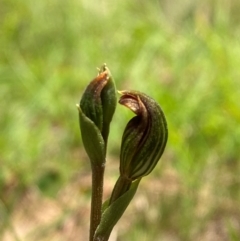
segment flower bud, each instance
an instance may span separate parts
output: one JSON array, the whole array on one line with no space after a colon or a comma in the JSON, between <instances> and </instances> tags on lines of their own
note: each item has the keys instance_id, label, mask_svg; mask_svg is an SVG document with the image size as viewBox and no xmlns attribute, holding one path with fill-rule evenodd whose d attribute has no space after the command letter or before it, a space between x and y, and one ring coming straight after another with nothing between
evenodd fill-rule
<instances>
[{"instance_id":1,"label":"flower bud","mask_svg":"<svg viewBox=\"0 0 240 241\"><path fill-rule=\"evenodd\" d=\"M79 114L80 126L83 143L86 150L91 160L105 159L106 149L110 125L116 106L116 94L114 82L111 75L109 70L106 66L106 63L99 70L98 76L91 81L84 92L79 105L78 104Z\"/></svg>"},{"instance_id":2,"label":"flower bud","mask_svg":"<svg viewBox=\"0 0 240 241\"><path fill-rule=\"evenodd\" d=\"M94 79L93 79L87 87L84 93L80 102L80 107L82 111L85 115L87 117L92 121L94 122L94 123L100 131L102 131L103 119L103 111L101 97L101 93L103 89L107 83L107 80L108 76L106 72L102 72Z\"/></svg>"},{"instance_id":3,"label":"flower bud","mask_svg":"<svg viewBox=\"0 0 240 241\"><path fill-rule=\"evenodd\" d=\"M140 92L134 91L120 91L121 96L119 103L127 107L136 114L128 123L123 133L120 156L120 175L133 181L149 174L155 167L164 151L167 141L168 136L167 123L163 112L159 105L150 97Z\"/></svg>"}]
</instances>

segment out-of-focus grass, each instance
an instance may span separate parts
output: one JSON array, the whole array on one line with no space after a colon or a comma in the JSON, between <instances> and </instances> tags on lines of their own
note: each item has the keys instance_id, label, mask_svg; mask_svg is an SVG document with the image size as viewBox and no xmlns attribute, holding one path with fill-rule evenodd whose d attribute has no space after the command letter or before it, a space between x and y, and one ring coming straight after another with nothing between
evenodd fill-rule
<instances>
[{"instance_id":1,"label":"out-of-focus grass","mask_svg":"<svg viewBox=\"0 0 240 241\"><path fill-rule=\"evenodd\" d=\"M118 240L207 240L209 233L218 233L218 227L221 235L209 240L237 240L240 236L240 176L239 148L240 144L240 74L239 70L240 62L240 5L237 0L226 1L176 1L172 4L168 1L122 1L116 2L104 1L97 3L93 1L25 1L1 0L0 5L0 126L1 130L0 141L0 198L0 234L9 229L14 231L12 215L25 195L33 190L38 190L43 198L47 196L54 200L62 188L70 184L73 177L89 172L89 163L83 151L79 132L77 111L75 106L88 82L97 74L94 68L106 62L114 75L118 89L136 89L147 93L159 101L167 116L169 127L169 141L161 163L151 175L144 180L136 198L140 203L128 210L119 225ZM112 126L110 139L109 154L118 157L121 133L129 117L128 111L118 106ZM80 198L89 198L89 192L82 192ZM127 225L130 216L132 220L131 227Z\"/></svg>"}]
</instances>

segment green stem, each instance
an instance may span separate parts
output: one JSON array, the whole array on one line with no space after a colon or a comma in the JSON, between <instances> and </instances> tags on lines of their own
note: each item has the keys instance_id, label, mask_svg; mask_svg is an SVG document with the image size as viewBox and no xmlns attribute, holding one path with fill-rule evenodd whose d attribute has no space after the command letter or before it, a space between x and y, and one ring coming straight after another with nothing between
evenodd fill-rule
<instances>
[{"instance_id":1,"label":"green stem","mask_svg":"<svg viewBox=\"0 0 240 241\"><path fill-rule=\"evenodd\" d=\"M109 206L122 195L127 191L128 191L131 185L132 181L129 179L125 177L120 176L117 181L112 192L111 198L110 198L109 202ZM111 233L111 230L108 231L110 232L106 232L102 237L102 235L96 236L95 237L93 241L108 241Z\"/></svg>"},{"instance_id":2,"label":"green stem","mask_svg":"<svg viewBox=\"0 0 240 241\"><path fill-rule=\"evenodd\" d=\"M111 233L114 227L121 217L125 211L135 194L139 184L141 180L141 178L138 179L133 182L130 179L122 177L119 177L114 187L113 193L111 199L111 204L107 207L103 213L101 222L95 234L94 241L108 241Z\"/></svg>"},{"instance_id":3,"label":"green stem","mask_svg":"<svg viewBox=\"0 0 240 241\"><path fill-rule=\"evenodd\" d=\"M129 179L125 177L119 176L119 177L113 189L112 194L109 201L109 206L122 195L127 191L128 191L131 185L132 181ZM104 235L102 234L95 236L93 241L108 241L111 233L112 229L109 229L108 231L104 233ZM113 213L112 215L114 215Z\"/></svg>"},{"instance_id":4,"label":"green stem","mask_svg":"<svg viewBox=\"0 0 240 241\"><path fill-rule=\"evenodd\" d=\"M92 198L91 205L90 224L90 234L89 241L93 241L95 231L99 224L101 219L102 198L103 194L103 184L104 176L105 164L104 164L101 166L92 165Z\"/></svg>"},{"instance_id":5,"label":"green stem","mask_svg":"<svg viewBox=\"0 0 240 241\"><path fill-rule=\"evenodd\" d=\"M110 197L109 205L117 199L127 191L128 191L131 185L132 181L132 180L128 178L123 176L119 176L119 177L114 187L111 198Z\"/></svg>"}]
</instances>

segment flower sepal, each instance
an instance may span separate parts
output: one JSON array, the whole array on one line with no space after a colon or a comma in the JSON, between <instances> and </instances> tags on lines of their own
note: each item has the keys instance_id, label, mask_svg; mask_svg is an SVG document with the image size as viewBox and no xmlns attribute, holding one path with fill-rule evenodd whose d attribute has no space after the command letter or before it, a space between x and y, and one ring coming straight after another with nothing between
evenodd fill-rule
<instances>
[{"instance_id":1,"label":"flower sepal","mask_svg":"<svg viewBox=\"0 0 240 241\"><path fill-rule=\"evenodd\" d=\"M79 117L81 134L83 143L86 151L92 164L95 165L104 165L103 159L104 161L105 159L105 143L103 139L102 135L100 131L96 126L94 122L89 119L82 111L79 105L77 105L77 106L79 113Z\"/></svg>"}]
</instances>

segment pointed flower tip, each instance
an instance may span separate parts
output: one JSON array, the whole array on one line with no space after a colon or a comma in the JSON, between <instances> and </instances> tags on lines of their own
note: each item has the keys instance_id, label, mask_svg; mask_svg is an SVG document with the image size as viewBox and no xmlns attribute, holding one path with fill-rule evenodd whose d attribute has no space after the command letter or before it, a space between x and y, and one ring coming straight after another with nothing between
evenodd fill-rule
<instances>
[{"instance_id":1,"label":"pointed flower tip","mask_svg":"<svg viewBox=\"0 0 240 241\"><path fill-rule=\"evenodd\" d=\"M109 68L108 68L106 63L105 63L99 68L97 68L99 76L100 74L105 72L106 73L110 76L111 75L110 72Z\"/></svg>"},{"instance_id":2,"label":"pointed flower tip","mask_svg":"<svg viewBox=\"0 0 240 241\"><path fill-rule=\"evenodd\" d=\"M78 104L76 104L76 106L78 110L79 112L80 110L80 105Z\"/></svg>"},{"instance_id":3,"label":"pointed flower tip","mask_svg":"<svg viewBox=\"0 0 240 241\"><path fill-rule=\"evenodd\" d=\"M123 95L124 95L124 91L117 90L118 94Z\"/></svg>"}]
</instances>

